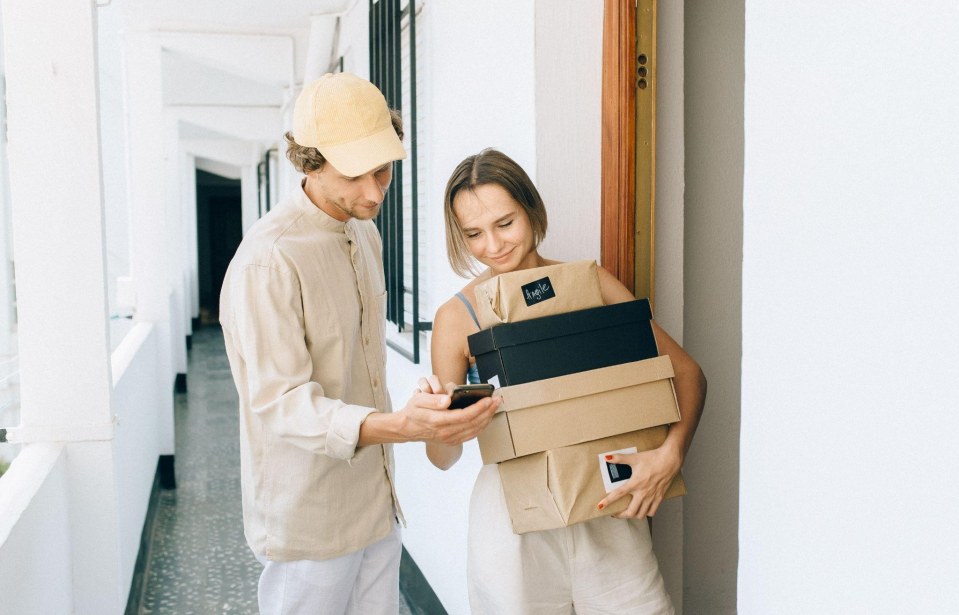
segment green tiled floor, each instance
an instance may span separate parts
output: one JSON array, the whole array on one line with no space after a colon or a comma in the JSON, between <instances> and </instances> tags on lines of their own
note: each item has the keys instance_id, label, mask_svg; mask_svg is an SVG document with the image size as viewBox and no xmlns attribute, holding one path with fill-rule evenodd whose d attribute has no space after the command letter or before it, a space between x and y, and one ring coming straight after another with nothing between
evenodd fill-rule
<instances>
[{"instance_id":1,"label":"green tiled floor","mask_svg":"<svg viewBox=\"0 0 959 615\"><path fill-rule=\"evenodd\" d=\"M237 398L224 350L221 330L216 327L204 327L194 332L188 366L188 393L176 395L176 491L161 491L141 612L182 615L222 613L255 614L257 582L261 567L247 546L243 535L240 498ZM405 602L400 609L401 614L411 613Z\"/></svg>"}]
</instances>

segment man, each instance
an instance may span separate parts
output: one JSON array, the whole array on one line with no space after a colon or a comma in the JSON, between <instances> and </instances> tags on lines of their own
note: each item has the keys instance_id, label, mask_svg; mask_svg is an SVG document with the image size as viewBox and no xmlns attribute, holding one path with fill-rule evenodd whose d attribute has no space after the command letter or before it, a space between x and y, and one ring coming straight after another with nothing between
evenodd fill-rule
<instances>
[{"instance_id":1,"label":"man","mask_svg":"<svg viewBox=\"0 0 959 615\"><path fill-rule=\"evenodd\" d=\"M288 158L304 176L300 188L250 228L228 269L221 295L221 317L227 352L240 399L241 469L245 536L264 568L259 584L260 613L395 614L398 610L398 574L401 549L398 523L403 517L394 491L391 442L432 441L454 444L473 438L489 423L498 403L487 399L461 411L448 411L449 395L430 393L442 390L434 375L420 380L420 387L402 410L392 414L385 373L384 317L386 294L379 236L373 223L392 179L392 163L405 157L401 120L374 85L353 75L331 73L305 86L294 107L292 134L287 132Z\"/></svg>"}]
</instances>

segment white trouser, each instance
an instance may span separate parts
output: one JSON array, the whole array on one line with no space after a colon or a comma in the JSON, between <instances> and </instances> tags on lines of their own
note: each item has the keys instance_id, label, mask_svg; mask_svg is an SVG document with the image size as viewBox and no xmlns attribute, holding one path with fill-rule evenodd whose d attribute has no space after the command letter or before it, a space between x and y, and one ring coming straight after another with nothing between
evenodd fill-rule
<instances>
[{"instance_id":1,"label":"white trouser","mask_svg":"<svg viewBox=\"0 0 959 615\"><path fill-rule=\"evenodd\" d=\"M329 560L269 561L262 557L256 557L265 566L259 581L258 592L260 615L397 615L399 607L399 570L401 555L401 535L398 525L389 536L359 551Z\"/></svg>"},{"instance_id":2,"label":"white trouser","mask_svg":"<svg viewBox=\"0 0 959 615\"><path fill-rule=\"evenodd\" d=\"M561 528L518 535L514 534L502 490L498 466L488 465L482 468L475 484L470 503L467 574L470 604L473 615L628 615L672 615L674 610L664 585L652 547L646 520L622 520L605 517Z\"/></svg>"}]
</instances>

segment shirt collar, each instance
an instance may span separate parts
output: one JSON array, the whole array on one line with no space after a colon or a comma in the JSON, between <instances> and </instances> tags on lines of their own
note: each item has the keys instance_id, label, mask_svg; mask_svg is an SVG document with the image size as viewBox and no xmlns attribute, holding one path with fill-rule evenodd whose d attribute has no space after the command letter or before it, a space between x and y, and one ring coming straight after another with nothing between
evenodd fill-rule
<instances>
[{"instance_id":1,"label":"shirt collar","mask_svg":"<svg viewBox=\"0 0 959 615\"><path fill-rule=\"evenodd\" d=\"M339 221L334 218L315 205L306 194L304 190L304 183L302 180L298 188L295 192L293 199L295 206L311 217L323 229L341 233L345 233L347 225L349 221Z\"/></svg>"}]
</instances>

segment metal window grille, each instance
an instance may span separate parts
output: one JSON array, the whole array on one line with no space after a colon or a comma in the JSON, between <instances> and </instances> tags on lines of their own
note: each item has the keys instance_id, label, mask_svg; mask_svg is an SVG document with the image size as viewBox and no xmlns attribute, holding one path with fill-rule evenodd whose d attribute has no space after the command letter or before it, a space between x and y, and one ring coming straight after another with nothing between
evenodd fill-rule
<instances>
[{"instance_id":1,"label":"metal window grille","mask_svg":"<svg viewBox=\"0 0 959 615\"><path fill-rule=\"evenodd\" d=\"M404 7L399 0L370 0L370 80L381 89L390 107L401 112L404 119L404 129L409 141L409 158L394 165L393 187L387 194L382 212L376 221L383 240L383 252L387 291L387 320L396 325L398 333L411 333L409 345L391 338L387 340L388 345L414 363L420 361L420 333L430 330L432 323L421 321L419 315L420 296L418 242L419 232L417 100L416 93L416 33L415 0L408 0ZM404 175L410 173L408 199L404 199ZM403 62L404 35L408 36L408 62ZM408 90L404 96L403 87L405 82Z\"/></svg>"},{"instance_id":2,"label":"metal window grille","mask_svg":"<svg viewBox=\"0 0 959 615\"><path fill-rule=\"evenodd\" d=\"M275 183L272 179L276 177L278 149L274 146L266 151L263 158L257 165L257 185L258 207L259 218L270 211L274 203Z\"/></svg>"}]
</instances>

